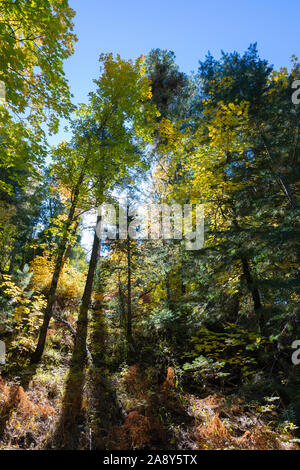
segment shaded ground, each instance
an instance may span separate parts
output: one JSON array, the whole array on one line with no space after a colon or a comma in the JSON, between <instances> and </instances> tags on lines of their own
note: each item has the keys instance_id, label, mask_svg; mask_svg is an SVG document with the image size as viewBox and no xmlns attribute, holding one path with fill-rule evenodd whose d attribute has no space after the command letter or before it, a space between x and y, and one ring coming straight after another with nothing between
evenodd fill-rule
<instances>
[{"instance_id":1,"label":"shaded ground","mask_svg":"<svg viewBox=\"0 0 300 470\"><path fill-rule=\"evenodd\" d=\"M240 398L232 396L230 402L223 396L215 393L202 398L176 388L173 368L168 369L165 380L162 384L155 383L151 371L143 369L142 365L135 365L128 368L123 375L116 378L116 385L119 391L119 395L127 410L128 414L123 425L114 430L114 449L125 449L132 448L197 450L220 449L299 449L296 439L285 425L276 425L274 419L276 415L275 405L267 405L261 408L254 404L247 404Z\"/></svg>"},{"instance_id":2,"label":"shaded ground","mask_svg":"<svg viewBox=\"0 0 300 470\"><path fill-rule=\"evenodd\" d=\"M118 416L111 415L107 404L111 403L112 391L107 388L107 378L102 379L103 370L86 372L87 381L82 390L81 404L82 418L76 425L79 438L78 448L85 450L106 448L111 450L122 449L203 449L298 449L298 443L289 427L275 425L276 411L274 405L258 408L254 405L244 403L241 398L231 397L231 402L223 396L216 394L200 397L176 387L176 379L172 368L167 369L164 382L153 368L144 369L141 363L124 368L114 376L112 385L117 393L116 399L119 407ZM59 427L71 356L67 353L59 363L54 351L50 349L28 384L27 392L22 388L20 378L9 380L0 379L0 422L1 426L0 449L41 449L45 448Z\"/></svg>"}]
</instances>

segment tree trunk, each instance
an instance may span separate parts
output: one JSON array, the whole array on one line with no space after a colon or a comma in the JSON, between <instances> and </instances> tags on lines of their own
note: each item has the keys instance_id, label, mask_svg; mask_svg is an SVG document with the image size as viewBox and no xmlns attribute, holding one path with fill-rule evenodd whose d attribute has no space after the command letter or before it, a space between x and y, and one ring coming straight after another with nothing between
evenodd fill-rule
<instances>
[{"instance_id":1,"label":"tree trunk","mask_svg":"<svg viewBox=\"0 0 300 470\"><path fill-rule=\"evenodd\" d=\"M129 234L127 237L127 327L126 332L127 342L130 348L132 348L132 318L131 289L131 252Z\"/></svg>"},{"instance_id":2,"label":"tree trunk","mask_svg":"<svg viewBox=\"0 0 300 470\"><path fill-rule=\"evenodd\" d=\"M79 315L77 323L77 330L73 354L74 367L76 368L76 363L81 367L86 359L86 344L87 336L88 316L88 312L90 304L93 286L93 284L98 258L100 244L100 240L97 235L96 230L95 231L92 250L90 261L89 264L89 268L84 291L82 298ZM101 216L97 216L97 226L100 221Z\"/></svg>"},{"instance_id":3,"label":"tree trunk","mask_svg":"<svg viewBox=\"0 0 300 470\"><path fill-rule=\"evenodd\" d=\"M263 309L263 307L261 301L260 294L258 289L253 282L249 263L246 257L242 257L241 260L242 261L243 273L245 277L248 288L251 292L254 306L254 310L257 316L259 324L261 334L265 334L265 322L262 309Z\"/></svg>"},{"instance_id":4,"label":"tree trunk","mask_svg":"<svg viewBox=\"0 0 300 470\"><path fill-rule=\"evenodd\" d=\"M124 299L124 293L123 293L120 279L119 278L118 289L119 298L120 312L120 323L121 327L126 328L126 324L125 324L127 320L125 304Z\"/></svg>"},{"instance_id":5,"label":"tree trunk","mask_svg":"<svg viewBox=\"0 0 300 470\"><path fill-rule=\"evenodd\" d=\"M75 211L76 209L80 191L80 187L83 181L85 174L85 170L83 170L80 175L77 183L65 227L63 236L60 243L50 288L48 295L46 309L45 308L43 323L40 330L37 346L31 358L31 363L38 363L43 355L49 323L52 316L52 310L60 274L62 269L63 261L68 239L68 232L74 219Z\"/></svg>"},{"instance_id":6,"label":"tree trunk","mask_svg":"<svg viewBox=\"0 0 300 470\"><path fill-rule=\"evenodd\" d=\"M265 334L265 321L263 311L263 307L262 305L259 291L257 287L253 282L251 271L250 267L249 262L246 256L241 256L241 260L242 264L243 272L248 288L251 293L253 301L255 313L258 319L259 326L261 335ZM236 229L240 229L235 215L234 216L233 223ZM234 207L233 209L235 214Z\"/></svg>"},{"instance_id":7,"label":"tree trunk","mask_svg":"<svg viewBox=\"0 0 300 470\"><path fill-rule=\"evenodd\" d=\"M85 366L87 355L88 312L91 298L94 276L97 264L100 241L95 231L93 244L88 273L79 313L76 329L76 333L70 369L66 384L65 393L63 399L62 414L58 428L54 439L55 445L62 449L76 449L80 440L80 434L79 425L84 424L84 417L82 413L82 401L84 393L85 375ZM98 216L97 223L101 220Z\"/></svg>"},{"instance_id":8,"label":"tree trunk","mask_svg":"<svg viewBox=\"0 0 300 470\"><path fill-rule=\"evenodd\" d=\"M165 276L165 280L166 294L168 308L172 310L171 294L170 279L169 273L167 272ZM166 242L164 238L162 241L163 247L166 247Z\"/></svg>"},{"instance_id":9,"label":"tree trunk","mask_svg":"<svg viewBox=\"0 0 300 470\"><path fill-rule=\"evenodd\" d=\"M181 292L182 296L185 296L186 292L186 287L184 283L183 277L182 275L181 284Z\"/></svg>"},{"instance_id":10,"label":"tree trunk","mask_svg":"<svg viewBox=\"0 0 300 470\"><path fill-rule=\"evenodd\" d=\"M61 273L64 267L64 266L68 259L70 255L73 245L72 240L68 245L65 251L62 262L61 269L60 273ZM71 238L73 238L76 234L79 224L79 220L77 220L75 224L71 234Z\"/></svg>"},{"instance_id":11,"label":"tree trunk","mask_svg":"<svg viewBox=\"0 0 300 470\"><path fill-rule=\"evenodd\" d=\"M170 286L169 275L167 272L165 279L166 285L167 301L169 307L171 307L171 293Z\"/></svg>"}]
</instances>

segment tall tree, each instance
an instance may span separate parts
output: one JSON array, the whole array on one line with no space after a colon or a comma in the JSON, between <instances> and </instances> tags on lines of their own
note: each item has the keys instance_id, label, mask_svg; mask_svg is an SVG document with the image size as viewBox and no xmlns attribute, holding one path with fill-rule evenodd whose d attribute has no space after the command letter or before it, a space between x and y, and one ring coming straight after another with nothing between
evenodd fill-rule
<instances>
[{"instance_id":1,"label":"tall tree","mask_svg":"<svg viewBox=\"0 0 300 470\"><path fill-rule=\"evenodd\" d=\"M111 54L99 56L105 70L97 82L97 91L91 95L91 102L89 107L83 107L79 113L87 117L75 127L75 137L76 147L69 152L69 147L64 146L63 158L61 164L57 169L59 178L67 185L66 178L71 175L71 195L69 212L60 243L53 277L38 343L36 350L32 358L32 362L38 362L43 352L45 343L47 330L52 314L52 307L69 235L70 228L74 220L75 212L81 199L90 192L94 195L90 208L94 207L103 202L103 192L108 188L124 173L125 169L139 161L139 154L137 145L133 138L144 140L151 132L151 121L155 113L154 107L145 101L149 99L150 93L149 82L145 76L143 58L139 58L135 63L124 61L118 56L115 60ZM79 324L84 323L82 319L87 313L91 296L93 279L97 263L98 250L94 249L92 253L86 287L79 315ZM65 172L65 162L68 162L71 172ZM97 236L95 231L94 247L98 245ZM145 122L148 126L144 132Z\"/></svg>"},{"instance_id":2,"label":"tall tree","mask_svg":"<svg viewBox=\"0 0 300 470\"><path fill-rule=\"evenodd\" d=\"M73 46L75 39L72 20L74 12L69 6L67 0L18 1L0 0L0 47L1 51L0 66L0 81L4 84L5 94L5 100L0 105L0 166L8 171L20 183L24 182L24 171L36 173L36 164L40 166L45 156L45 136L44 121L48 122L50 132L57 132L59 117L68 117L71 109L70 92L63 70L63 61L73 53ZM11 191L13 186L2 181L0 188Z\"/></svg>"}]
</instances>

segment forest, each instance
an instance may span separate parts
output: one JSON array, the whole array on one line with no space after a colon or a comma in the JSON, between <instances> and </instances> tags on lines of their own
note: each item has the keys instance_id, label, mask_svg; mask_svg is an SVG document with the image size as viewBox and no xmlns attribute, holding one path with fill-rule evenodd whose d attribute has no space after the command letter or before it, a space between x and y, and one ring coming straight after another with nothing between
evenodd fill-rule
<instances>
[{"instance_id":1,"label":"forest","mask_svg":"<svg viewBox=\"0 0 300 470\"><path fill-rule=\"evenodd\" d=\"M289 65L276 70L252 43L244 53L225 51L217 58L208 53L194 74L182 73L172 51L155 48L132 60L99 49L98 76L92 77L94 86L86 103L75 103L63 67L76 48L75 13L67 0L0 0L0 414L0 449L63 450L300 450L300 324L299 320L300 190L300 62L295 55L288 59ZM167 233L162 230L162 210L191 208L190 223L196 228L196 207L202 208L201 229L204 242L191 249L187 248L188 228L171 213ZM70 138L52 146L48 139L57 133L66 124ZM115 208L116 228L104 224L103 207ZM157 222L151 227L144 208L158 207ZM150 235L145 234L135 216L141 207Z\"/></svg>"}]
</instances>

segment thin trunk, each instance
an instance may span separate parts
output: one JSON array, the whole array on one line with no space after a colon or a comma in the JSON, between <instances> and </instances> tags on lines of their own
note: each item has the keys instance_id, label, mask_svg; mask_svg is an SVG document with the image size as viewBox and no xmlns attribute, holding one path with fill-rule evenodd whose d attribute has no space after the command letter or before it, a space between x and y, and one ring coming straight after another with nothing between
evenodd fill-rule
<instances>
[{"instance_id":1,"label":"thin trunk","mask_svg":"<svg viewBox=\"0 0 300 470\"><path fill-rule=\"evenodd\" d=\"M85 168L81 173L77 183L68 216L63 236L60 243L50 288L48 295L46 308L44 314L43 323L40 330L37 346L31 358L31 363L38 363L43 355L46 339L48 327L52 316L52 310L59 279L62 267L65 252L68 240L68 232L74 219L75 212L79 198L80 188L85 175Z\"/></svg>"},{"instance_id":2,"label":"thin trunk","mask_svg":"<svg viewBox=\"0 0 300 470\"><path fill-rule=\"evenodd\" d=\"M82 366L86 360L86 344L87 336L88 316L88 312L90 304L93 286L93 283L97 264L100 245L100 241L95 230L92 251L90 260L89 264L89 268L84 291L82 298L79 315L77 323L77 330L75 342L74 347L72 363L73 361L75 369L77 366L82 367ZM97 226L100 221L101 216L97 216Z\"/></svg>"},{"instance_id":3,"label":"thin trunk","mask_svg":"<svg viewBox=\"0 0 300 470\"><path fill-rule=\"evenodd\" d=\"M171 310L172 305L171 304L171 295L170 280L169 273L166 273L165 278L165 285L166 289L167 303L168 306ZM162 241L163 247L166 247L166 242L164 238Z\"/></svg>"},{"instance_id":4,"label":"thin trunk","mask_svg":"<svg viewBox=\"0 0 300 470\"><path fill-rule=\"evenodd\" d=\"M61 268L61 271L59 272L62 272L64 266L70 255L73 245L72 240L68 245L65 251L65 253L63 257ZM71 238L73 238L76 234L79 224L79 220L77 220L77 222L75 224L71 234Z\"/></svg>"},{"instance_id":5,"label":"thin trunk","mask_svg":"<svg viewBox=\"0 0 300 470\"><path fill-rule=\"evenodd\" d=\"M167 300L168 306L172 305L171 304L171 293L170 286L169 275L167 272L165 280L166 284Z\"/></svg>"},{"instance_id":6,"label":"thin trunk","mask_svg":"<svg viewBox=\"0 0 300 470\"><path fill-rule=\"evenodd\" d=\"M124 299L124 295L123 293L120 279L119 278L118 289L119 296L120 314L120 325L125 328L126 314Z\"/></svg>"},{"instance_id":7,"label":"thin trunk","mask_svg":"<svg viewBox=\"0 0 300 470\"><path fill-rule=\"evenodd\" d=\"M252 276L249 262L246 256L241 256L241 260L242 264L243 272L248 288L251 293L253 301L255 313L258 319L261 334L265 334L265 321L263 312L263 308L259 291L256 285L254 284ZM233 223L236 229L240 229L235 215L234 216ZM233 210L234 212L234 207Z\"/></svg>"},{"instance_id":8,"label":"thin trunk","mask_svg":"<svg viewBox=\"0 0 300 470\"><path fill-rule=\"evenodd\" d=\"M228 321L233 323L237 321L239 315L240 305L240 292L237 292L231 297L229 302L228 309L226 312L226 317L228 320Z\"/></svg>"},{"instance_id":9,"label":"thin trunk","mask_svg":"<svg viewBox=\"0 0 300 470\"><path fill-rule=\"evenodd\" d=\"M94 277L98 256L100 241L95 231L94 239L87 278L83 295L76 328L76 333L70 369L66 384L65 393L63 399L62 414L55 438L56 446L62 449L76 449L80 440L80 431L79 426L84 421L82 411L82 403L84 392L84 386L86 378L85 373L85 367L87 356L88 311L91 297ZM100 220L99 216L96 223Z\"/></svg>"},{"instance_id":10,"label":"thin trunk","mask_svg":"<svg viewBox=\"0 0 300 470\"><path fill-rule=\"evenodd\" d=\"M90 260L88 273L81 302L77 325L76 339L75 340L73 355L73 359L75 368L77 364L80 368L83 365L86 359L86 342L87 336L88 316L88 312L90 305L92 295L94 278L97 265L100 245L100 240L95 230L92 252ZM97 223L96 228L100 220L101 216L97 216Z\"/></svg>"},{"instance_id":11,"label":"thin trunk","mask_svg":"<svg viewBox=\"0 0 300 470\"><path fill-rule=\"evenodd\" d=\"M126 329L127 342L130 347L132 347L132 318L131 289L131 252L129 235L128 234L127 241L127 331Z\"/></svg>"},{"instance_id":12,"label":"thin trunk","mask_svg":"<svg viewBox=\"0 0 300 470\"><path fill-rule=\"evenodd\" d=\"M101 299L97 298L94 303L91 312L92 312L91 337L91 350L93 358L93 366L96 368L100 368L105 366L105 340L107 333L103 301L102 297ZM97 287L97 293L98 295L103 293L103 285Z\"/></svg>"},{"instance_id":13,"label":"thin trunk","mask_svg":"<svg viewBox=\"0 0 300 470\"><path fill-rule=\"evenodd\" d=\"M254 306L254 310L258 319L261 334L265 334L265 323L263 313L263 307L261 301L260 294L258 289L253 282L249 263L246 257L242 257L241 260L242 261L243 273L245 277L247 284L249 290L250 290L252 297Z\"/></svg>"},{"instance_id":14,"label":"thin trunk","mask_svg":"<svg viewBox=\"0 0 300 470\"><path fill-rule=\"evenodd\" d=\"M17 253L17 249L16 246L14 246L11 253L11 258L9 267L8 274L11 275L14 267L16 254Z\"/></svg>"},{"instance_id":15,"label":"thin trunk","mask_svg":"<svg viewBox=\"0 0 300 470\"><path fill-rule=\"evenodd\" d=\"M184 297L186 293L186 285L184 283L183 277L181 280L181 293Z\"/></svg>"}]
</instances>

